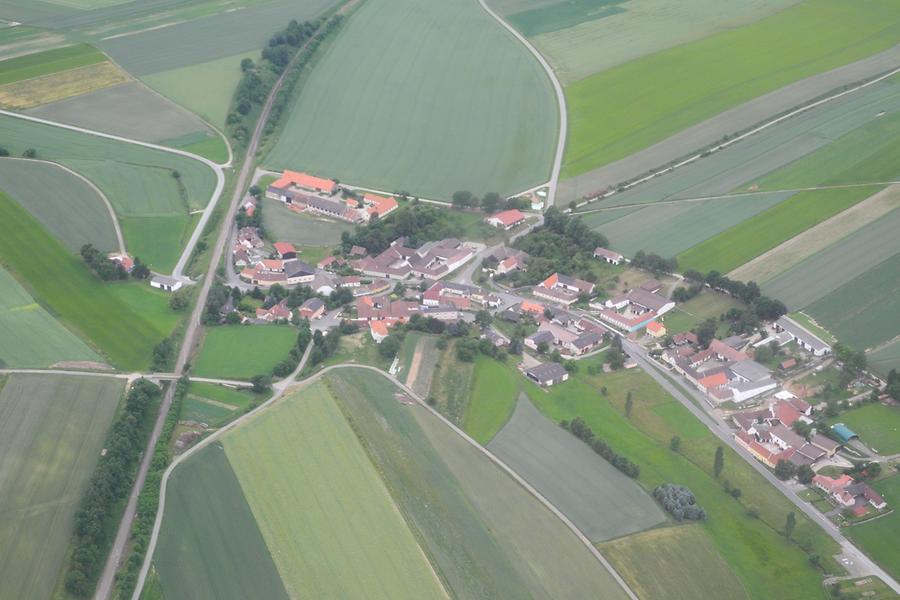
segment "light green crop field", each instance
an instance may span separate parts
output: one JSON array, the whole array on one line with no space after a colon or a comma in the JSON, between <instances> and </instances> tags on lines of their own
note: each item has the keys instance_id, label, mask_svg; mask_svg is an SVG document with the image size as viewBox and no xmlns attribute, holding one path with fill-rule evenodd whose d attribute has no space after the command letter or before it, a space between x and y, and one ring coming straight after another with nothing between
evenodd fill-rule
<instances>
[{"instance_id":1,"label":"light green crop field","mask_svg":"<svg viewBox=\"0 0 900 600\"><path fill-rule=\"evenodd\" d=\"M7 598L49 598L61 573L72 534L74 515L97 462L123 390L123 382L113 378L16 374L9 377L0 393L0 544L5 550L0 566L0 596Z\"/></svg>"},{"instance_id":2,"label":"light green crop field","mask_svg":"<svg viewBox=\"0 0 900 600\"><path fill-rule=\"evenodd\" d=\"M488 448L524 478L563 512L594 543L628 535L650 528L664 522L666 517L656 502L640 486L598 455L586 444L539 412L524 393L519 398L511 419L491 441Z\"/></svg>"},{"instance_id":3,"label":"light green crop field","mask_svg":"<svg viewBox=\"0 0 900 600\"><path fill-rule=\"evenodd\" d=\"M704 273L714 270L726 273L834 215L843 211L879 191L880 187L853 187L800 192L787 200L677 255L679 269L694 269Z\"/></svg>"},{"instance_id":4,"label":"light green crop field","mask_svg":"<svg viewBox=\"0 0 900 600\"><path fill-rule=\"evenodd\" d=\"M893 369L900 371L900 341L895 341L868 355L868 363L874 369L882 375L885 376Z\"/></svg>"},{"instance_id":5,"label":"light green crop field","mask_svg":"<svg viewBox=\"0 0 900 600\"><path fill-rule=\"evenodd\" d=\"M630 536L601 545L600 549L641 599L648 600L692 600L698 598L727 598L735 600L748 597L745 589L713 546L706 531L700 525L685 525L658 529Z\"/></svg>"},{"instance_id":6,"label":"light green crop field","mask_svg":"<svg viewBox=\"0 0 900 600\"><path fill-rule=\"evenodd\" d=\"M900 513L897 509L900 504L900 476L895 475L889 478L873 484L875 488L894 509L891 514L870 522L852 526L844 530L847 536L855 542L894 578L900 577L900 547L896 544L900 531Z\"/></svg>"},{"instance_id":7,"label":"light green crop field","mask_svg":"<svg viewBox=\"0 0 900 600\"><path fill-rule=\"evenodd\" d=\"M624 592L563 523L473 446L421 406L407 406L393 397L397 390L382 374L354 369L343 369L328 376L338 402L388 486L391 493L441 577L457 598L493 597L624 598Z\"/></svg>"},{"instance_id":8,"label":"light green crop field","mask_svg":"<svg viewBox=\"0 0 900 600\"><path fill-rule=\"evenodd\" d=\"M253 403L259 399L250 392L237 390L213 384L198 382L191 382L188 391L188 396L182 405L180 417L181 420L191 420L207 423L214 427L218 427L238 416Z\"/></svg>"},{"instance_id":9,"label":"light green crop field","mask_svg":"<svg viewBox=\"0 0 900 600\"><path fill-rule=\"evenodd\" d=\"M514 411L519 393L520 378L516 377L514 372L505 369L497 368L497 362L489 357L479 355L476 359L470 398L463 419L463 429L477 441L485 446L503 428Z\"/></svg>"},{"instance_id":10,"label":"light green crop field","mask_svg":"<svg viewBox=\"0 0 900 600\"><path fill-rule=\"evenodd\" d=\"M33 368L46 367L62 361L100 361L101 357L75 335L56 320L42 307L36 303L24 288L4 269L0 266L0 366L19 368Z\"/></svg>"},{"instance_id":11,"label":"light green crop field","mask_svg":"<svg viewBox=\"0 0 900 600\"><path fill-rule=\"evenodd\" d=\"M0 62L0 85L58 72L65 70L103 62L106 58L103 53L86 44L80 44L17 57Z\"/></svg>"},{"instance_id":12,"label":"light green crop field","mask_svg":"<svg viewBox=\"0 0 900 600\"><path fill-rule=\"evenodd\" d=\"M447 594L358 439L336 405L327 385L317 382L292 394L282 403L254 419L223 439L225 450L291 597L390 598L440 598Z\"/></svg>"},{"instance_id":13,"label":"light green crop field","mask_svg":"<svg viewBox=\"0 0 900 600\"><path fill-rule=\"evenodd\" d=\"M73 252L78 252L82 245L89 243L104 251L114 251L118 249L112 219L101 197L86 182L54 164L21 160L0 159L0 178L3 182L4 190L21 204L56 237Z\"/></svg>"},{"instance_id":14,"label":"light green crop field","mask_svg":"<svg viewBox=\"0 0 900 600\"><path fill-rule=\"evenodd\" d=\"M198 215L127 216L119 219L129 254L138 257L158 272L171 272L181 255L182 249L187 243L199 219Z\"/></svg>"},{"instance_id":15,"label":"light green crop field","mask_svg":"<svg viewBox=\"0 0 900 600\"><path fill-rule=\"evenodd\" d=\"M5 234L0 237L0 264L11 272L38 302L72 330L84 336L115 365L124 369L140 369L149 364L152 348L170 333L115 296L110 290L111 284L105 284L92 274L81 259L72 254L17 203L0 191L0 222L4 223ZM33 248L41 248L40 252L34 252Z\"/></svg>"},{"instance_id":16,"label":"light green crop field","mask_svg":"<svg viewBox=\"0 0 900 600\"><path fill-rule=\"evenodd\" d=\"M270 598L274 600L285 600L289 597L259 527L221 444L216 443L206 447L174 470L167 486L166 508L153 561L164 596L169 598L216 599Z\"/></svg>"},{"instance_id":17,"label":"light green crop field","mask_svg":"<svg viewBox=\"0 0 900 600\"><path fill-rule=\"evenodd\" d=\"M842 0L809 0L752 24L647 56L577 81L566 88L570 116L570 128L563 175L573 176L624 157L727 109L798 80L865 57L891 47L900 41L900 5L890 0L867 1L865 12Z\"/></svg>"},{"instance_id":18,"label":"light green crop field","mask_svg":"<svg viewBox=\"0 0 900 600\"><path fill-rule=\"evenodd\" d=\"M900 258L900 252L854 278L805 309L808 313L837 336L840 341L860 350L871 348L888 341L900 334Z\"/></svg>"},{"instance_id":19,"label":"light green crop field","mask_svg":"<svg viewBox=\"0 0 900 600\"><path fill-rule=\"evenodd\" d=\"M596 434L616 450L640 466L639 481L647 491L662 483L676 483L689 487L710 516L702 525L720 556L724 559L751 597L821 598L820 574L809 565L805 552L795 544L790 544L778 533L793 506L741 457L725 447L725 466L719 481L712 474L713 457L718 441L691 413L670 396L648 375L637 369L593 376L585 372L593 358L584 362L575 378L546 392L526 382L525 390L539 409L552 420L583 418ZM794 539L810 543L814 551L824 556L832 556L837 549L829 537L810 521L799 515ZM723 491L721 482L724 478L743 491L740 500L735 500ZM672 435L682 437L681 453L670 452L669 445ZM634 404L630 418L624 417L624 404L629 390ZM607 386L607 395L601 398L598 389ZM755 519L746 513L751 508L760 516ZM760 572L768 573L764 579L757 576Z\"/></svg>"},{"instance_id":20,"label":"light green crop field","mask_svg":"<svg viewBox=\"0 0 900 600\"><path fill-rule=\"evenodd\" d=\"M897 407L878 404L871 404L858 408L842 412L839 416L827 420L830 425L841 421L859 435L861 440L873 450L883 455L891 455L900 453L900 411Z\"/></svg>"},{"instance_id":21,"label":"light green crop field","mask_svg":"<svg viewBox=\"0 0 900 600\"><path fill-rule=\"evenodd\" d=\"M276 364L287 357L296 340L297 329L288 325L265 325L253 326L233 325L212 327L206 333L201 351L194 366L194 372L197 376L248 379L258 374L268 375Z\"/></svg>"},{"instance_id":22,"label":"light green crop field","mask_svg":"<svg viewBox=\"0 0 900 600\"><path fill-rule=\"evenodd\" d=\"M219 134L212 137L206 137L200 140L183 145L173 145L182 150L207 158L220 165L227 163L229 156L225 140Z\"/></svg>"},{"instance_id":23,"label":"light green crop field","mask_svg":"<svg viewBox=\"0 0 900 600\"><path fill-rule=\"evenodd\" d=\"M448 198L455 190L468 189L477 194L494 191L509 195L548 180L557 134L557 108L548 77L527 50L473 0L374 0L359 6L324 52L298 94L278 140L264 161L268 167L298 169L386 191L405 190L427 197ZM353 93L346 93L347 81L354 81Z\"/></svg>"},{"instance_id":24,"label":"light green crop field","mask_svg":"<svg viewBox=\"0 0 900 600\"><path fill-rule=\"evenodd\" d=\"M344 223L329 219L315 217L305 213L297 213L288 209L279 201L263 198L263 225L268 235L274 239L300 245L318 246L339 244L343 231L353 232L353 225Z\"/></svg>"}]
</instances>

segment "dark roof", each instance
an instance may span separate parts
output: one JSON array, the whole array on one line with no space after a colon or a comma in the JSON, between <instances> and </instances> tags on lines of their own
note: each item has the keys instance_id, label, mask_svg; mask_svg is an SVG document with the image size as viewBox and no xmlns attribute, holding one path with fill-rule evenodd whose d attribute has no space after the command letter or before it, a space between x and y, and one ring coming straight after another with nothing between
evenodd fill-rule
<instances>
[{"instance_id":1,"label":"dark roof","mask_svg":"<svg viewBox=\"0 0 900 600\"><path fill-rule=\"evenodd\" d=\"M541 382L554 380L560 378L566 374L567 372L563 366L558 363L552 362L544 363L527 370L528 375Z\"/></svg>"},{"instance_id":2,"label":"dark roof","mask_svg":"<svg viewBox=\"0 0 900 600\"><path fill-rule=\"evenodd\" d=\"M321 299L317 298L310 298L302 304L300 308L309 310L316 311L323 307L324 307L324 303Z\"/></svg>"},{"instance_id":3,"label":"dark roof","mask_svg":"<svg viewBox=\"0 0 900 600\"><path fill-rule=\"evenodd\" d=\"M295 277L305 275L314 275L316 272L315 268L301 260L284 261L284 271L287 277Z\"/></svg>"}]
</instances>

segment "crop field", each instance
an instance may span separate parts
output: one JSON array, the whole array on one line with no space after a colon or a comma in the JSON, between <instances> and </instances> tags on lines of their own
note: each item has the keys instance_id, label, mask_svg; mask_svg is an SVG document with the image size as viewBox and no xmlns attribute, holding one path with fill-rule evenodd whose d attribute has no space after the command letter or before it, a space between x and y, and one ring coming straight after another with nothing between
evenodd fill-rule
<instances>
[{"instance_id":1,"label":"crop field","mask_svg":"<svg viewBox=\"0 0 900 600\"><path fill-rule=\"evenodd\" d=\"M213 384L198 382L190 382L187 399L182 405L180 419L185 420L193 420L207 423L214 427L220 426L242 413L249 406L258 399L249 392L232 389Z\"/></svg>"},{"instance_id":2,"label":"crop field","mask_svg":"<svg viewBox=\"0 0 900 600\"><path fill-rule=\"evenodd\" d=\"M362 446L338 408L326 384L318 382L295 393L284 402L256 418L223 439L226 452L291 597L392 598L435 598L447 596L440 582Z\"/></svg>"},{"instance_id":3,"label":"crop field","mask_svg":"<svg viewBox=\"0 0 900 600\"><path fill-rule=\"evenodd\" d=\"M526 34L551 63L564 83L569 83L649 54L747 24L795 4L797 0L755 0L737 3L719 2L712 0L690 0L679 2L660 0L589 2L583 0L575 2L543 2L492 0L491 6L512 4L507 10L519 11L509 15L510 22Z\"/></svg>"},{"instance_id":4,"label":"crop field","mask_svg":"<svg viewBox=\"0 0 900 600\"><path fill-rule=\"evenodd\" d=\"M344 231L353 232L353 225L336 221L332 219L319 218L305 213L297 213L286 208L280 201L263 198L263 225L267 233L276 240L290 242L296 245L311 246L336 245L340 243L341 235Z\"/></svg>"},{"instance_id":5,"label":"crop field","mask_svg":"<svg viewBox=\"0 0 900 600\"><path fill-rule=\"evenodd\" d=\"M24 288L4 269L0 266L0 366L20 368L33 368L46 367L62 361L101 361L100 357L80 339L51 316L44 308L37 304Z\"/></svg>"},{"instance_id":6,"label":"crop field","mask_svg":"<svg viewBox=\"0 0 900 600\"><path fill-rule=\"evenodd\" d=\"M7 109L22 110L48 103L59 101L129 82L128 76L111 62L103 62L87 66L20 81L0 86L0 106Z\"/></svg>"},{"instance_id":7,"label":"crop field","mask_svg":"<svg viewBox=\"0 0 900 600\"><path fill-rule=\"evenodd\" d=\"M0 176L5 191L16 200L71 251L78 252L82 245L89 243L104 251L114 251L118 249L114 228L109 212L95 190L84 181L55 164L21 160L0 159Z\"/></svg>"},{"instance_id":8,"label":"crop field","mask_svg":"<svg viewBox=\"0 0 900 600\"><path fill-rule=\"evenodd\" d=\"M726 273L827 219L855 205L880 190L877 186L820 190L797 193L788 199L689 249L677 256L679 269L694 269L704 273L714 270Z\"/></svg>"},{"instance_id":9,"label":"crop field","mask_svg":"<svg viewBox=\"0 0 900 600\"><path fill-rule=\"evenodd\" d=\"M392 495L445 584L455 597L490 597L625 598L624 593L591 554L561 522L474 447L421 406L406 406L393 398L396 388L380 374L344 370L328 377L338 402L386 483Z\"/></svg>"},{"instance_id":10,"label":"crop field","mask_svg":"<svg viewBox=\"0 0 900 600\"><path fill-rule=\"evenodd\" d=\"M203 342L203 346L194 366L194 373L199 376L247 379L260 374L269 374L276 364L287 357L296 340L297 330L290 325L269 325L251 326L234 325L209 328Z\"/></svg>"},{"instance_id":11,"label":"crop field","mask_svg":"<svg viewBox=\"0 0 900 600\"><path fill-rule=\"evenodd\" d=\"M852 409L842 413L838 416L828 420L829 424L842 422L859 435L861 440L873 450L883 455L891 455L900 453L900 411L897 407L878 404L871 404L858 408Z\"/></svg>"},{"instance_id":12,"label":"crop field","mask_svg":"<svg viewBox=\"0 0 900 600\"><path fill-rule=\"evenodd\" d=\"M69 328L83 335L115 365L125 369L140 369L149 363L152 347L169 334L110 292L110 284L104 284L90 272L82 260L71 253L45 230L30 214L7 195L0 191L0 222L4 223L5 235L0 236L0 263L21 281L25 282L29 293ZM41 248L40 252L33 252L33 248Z\"/></svg>"},{"instance_id":13,"label":"crop field","mask_svg":"<svg viewBox=\"0 0 900 600\"><path fill-rule=\"evenodd\" d=\"M404 352L401 358L402 369L401 377L405 378L405 384L422 397L427 397L436 368L436 364L441 351L437 348L438 337L430 335L414 335L409 331L404 342Z\"/></svg>"},{"instance_id":14,"label":"crop field","mask_svg":"<svg viewBox=\"0 0 900 600\"><path fill-rule=\"evenodd\" d=\"M227 163L229 158L228 148L224 139L217 134L212 137L203 136L196 140L185 143L182 141L184 138L172 140L164 140L165 144L209 159L221 165Z\"/></svg>"},{"instance_id":15,"label":"crop field","mask_svg":"<svg viewBox=\"0 0 900 600\"><path fill-rule=\"evenodd\" d=\"M462 426L472 396L471 392L473 383L474 371L474 363L459 361L456 355L455 344L449 344L439 357L432 380L430 394L435 400L435 408L457 426ZM510 414L514 399L509 399L509 406Z\"/></svg>"},{"instance_id":16,"label":"crop field","mask_svg":"<svg viewBox=\"0 0 900 600\"><path fill-rule=\"evenodd\" d=\"M489 443L488 448L524 478L563 512L594 543L635 533L662 523L667 519L656 502L638 485L598 455L586 444L540 413L523 393L519 399L511 419Z\"/></svg>"},{"instance_id":17,"label":"crop field","mask_svg":"<svg viewBox=\"0 0 900 600\"><path fill-rule=\"evenodd\" d=\"M698 598L727 598L735 600L748 597L744 588L712 544L708 535L700 525L686 525L652 530L600 545L601 551L611 562L640 598L647 600L692 600Z\"/></svg>"},{"instance_id":18,"label":"crop field","mask_svg":"<svg viewBox=\"0 0 900 600\"><path fill-rule=\"evenodd\" d=\"M539 64L521 44L472 0L447 1L376 0L360 5L322 55L297 96L281 135L264 161L267 167L300 169L381 190L405 190L428 197L448 198L455 190L468 189L479 195L493 190L506 196L544 182L549 176L557 132L557 109L550 82ZM344 93L348 80L357 83L353 94ZM407 89L398 78L399 74L416 85Z\"/></svg>"},{"instance_id":19,"label":"crop field","mask_svg":"<svg viewBox=\"0 0 900 600\"><path fill-rule=\"evenodd\" d=\"M877 350L869 355L867 361L870 366L885 377L892 369L900 370L900 340L891 343Z\"/></svg>"},{"instance_id":20,"label":"crop field","mask_svg":"<svg viewBox=\"0 0 900 600\"><path fill-rule=\"evenodd\" d=\"M810 0L751 24L647 56L579 80L566 88L570 114L570 132L565 159L564 176L574 176L626 156L730 108L804 78L860 59L891 47L900 41L900 6L889 0L869 1L866 12L840 0Z\"/></svg>"},{"instance_id":21,"label":"crop field","mask_svg":"<svg viewBox=\"0 0 900 600\"><path fill-rule=\"evenodd\" d=\"M124 387L122 381L109 378L47 375L16 375L9 376L0 393L0 544L5 550L0 566L0 596L7 598L49 598L61 573L72 533L74 515L97 462Z\"/></svg>"},{"instance_id":22,"label":"crop field","mask_svg":"<svg viewBox=\"0 0 900 600\"><path fill-rule=\"evenodd\" d=\"M187 243L200 215L165 215L163 216L135 216L123 217L119 219L129 254L139 257L157 271L168 272L173 269L181 254L181 250Z\"/></svg>"},{"instance_id":23,"label":"crop field","mask_svg":"<svg viewBox=\"0 0 900 600\"><path fill-rule=\"evenodd\" d=\"M900 476L895 475L874 484L874 487L895 510L891 514L870 522L852 526L845 530L847 536L855 542L894 578L900 577L900 547L896 544L900 531L900 513L897 509L900 504Z\"/></svg>"},{"instance_id":24,"label":"crop field","mask_svg":"<svg viewBox=\"0 0 900 600\"><path fill-rule=\"evenodd\" d=\"M515 409L519 392L520 379L510 370L498 369L496 361L486 356L478 356L476 360L470 397L463 420L462 428L479 443L486 445L505 425Z\"/></svg>"},{"instance_id":25,"label":"crop field","mask_svg":"<svg viewBox=\"0 0 900 600\"><path fill-rule=\"evenodd\" d=\"M168 483L165 513L153 562L163 591L167 598L218 599L239 599L253 597L287 600L288 596L269 550L222 445L217 443L205 448L175 469Z\"/></svg>"},{"instance_id":26,"label":"crop field","mask_svg":"<svg viewBox=\"0 0 900 600\"><path fill-rule=\"evenodd\" d=\"M173 102L157 94L138 82L130 82L30 109L27 114L37 117L143 141L160 142L193 133L213 135L210 129L201 120Z\"/></svg>"},{"instance_id":27,"label":"crop field","mask_svg":"<svg viewBox=\"0 0 900 600\"><path fill-rule=\"evenodd\" d=\"M72 69L104 62L106 58L103 53L86 44L81 44L25 55L0 62L0 85L7 84Z\"/></svg>"}]
</instances>

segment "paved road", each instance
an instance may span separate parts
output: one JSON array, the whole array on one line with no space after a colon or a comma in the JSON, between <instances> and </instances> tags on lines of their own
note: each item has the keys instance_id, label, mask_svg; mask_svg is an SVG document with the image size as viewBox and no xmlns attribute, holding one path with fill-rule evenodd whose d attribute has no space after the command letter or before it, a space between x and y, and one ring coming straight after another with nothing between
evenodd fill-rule
<instances>
[{"instance_id":1,"label":"paved road","mask_svg":"<svg viewBox=\"0 0 900 600\"><path fill-rule=\"evenodd\" d=\"M8 116L31 122L57 127L85 134L140 146L173 154L199 161L212 169L216 177L216 185L199 221L181 255L172 273L172 277L184 280L183 271L211 215L224 188L225 178L222 167L216 163L204 157L189 152L160 145L61 123L4 110L0 110L0 115Z\"/></svg>"},{"instance_id":2,"label":"paved road","mask_svg":"<svg viewBox=\"0 0 900 600\"><path fill-rule=\"evenodd\" d=\"M1 368L0 375L17 374L44 374L116 378L131 381L141 378L171 381L181 378L173 373L158 373L154 372L146 373L135 372L131 373L125 373L114 371L85 371L62 369L52 369ZM253 385L247 381L217 378L189 376L190 381L236 387L250 387Z\"/></svg>"}]
</instances>

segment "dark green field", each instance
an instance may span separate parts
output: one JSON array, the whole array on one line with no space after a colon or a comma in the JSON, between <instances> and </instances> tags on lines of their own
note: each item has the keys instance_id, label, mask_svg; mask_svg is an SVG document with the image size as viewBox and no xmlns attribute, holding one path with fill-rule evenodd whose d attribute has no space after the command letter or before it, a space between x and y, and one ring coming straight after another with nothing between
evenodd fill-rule
<instances>
[{"instance_id":1,"label":"dark green field","mask_svg":"<svg viewBox=\"0 0 900 600\"><path fill-rule=\"evenodd\" d=\"M103 62L106 58L103 53L86 44L79 44L18 57L0 62L0 85L53 73L65 70Z\"/></svg>"}]
</instances>

